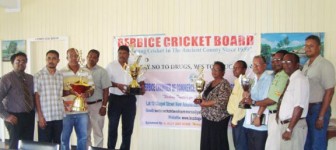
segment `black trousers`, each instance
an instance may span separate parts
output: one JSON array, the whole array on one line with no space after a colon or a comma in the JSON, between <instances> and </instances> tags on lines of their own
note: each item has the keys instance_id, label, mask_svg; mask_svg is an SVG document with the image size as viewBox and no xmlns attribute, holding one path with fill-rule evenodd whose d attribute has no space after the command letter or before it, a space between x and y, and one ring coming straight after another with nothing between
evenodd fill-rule
<instances>
[{"instance_id":1,"label":"black trousers","mask_svg":"<svg viewBox=\"0 0 336 150\"><path fill-rule=\"evenodd\" d=\"M201 145L201 150L229 150L228 138L227 133L228 123L230 119L230 117L226 117L225 119L218 122L207 120L206 118L202 117Z\"/></svg>"},{"instance_id":2,"label":"black trousers","mask_svg":"<svg viewBox=\"0 0 336 150\"><path fill-rule=\"evenodd\" d=\"M8 131L9 135L9 149L17 149L18 147L18 141L21 140L28 140L33 141L34 134L35 112L36 111L32 111L28 113L9 113L17 117L17 124L13 125L12 124L5 121L5 125Z\"/></svg>"},{"instance_id":3,"label":"black trousers","mask_svg":"<svg viewBox=\"0 0 336 150\"><path fill-rule=\"evenodd\" d=\"M43 129L39 127L38 128L38 141L41 142L55 143L60 144L61 135L63 127L63 120L56 120L54 121L48 121L46 127Z\"/></svg>"},{"instance_id":4,"label":"black trousers","mask_svg":"<svg viewBox=\"0 0 336 150\"><path fill-rule=\"evenodd\" d=\"M109 98L108 113L109 122L108 137L108 148L111 149L115 149L116 144L118 135L118 126L120 118L121 115L122 117L122 142L120 148L120 150L130 150L131 138L131 136L133 132L134 123L136 112L136 97L133 95L116 95L110 94Z\"/></svg>"}]
</instances>

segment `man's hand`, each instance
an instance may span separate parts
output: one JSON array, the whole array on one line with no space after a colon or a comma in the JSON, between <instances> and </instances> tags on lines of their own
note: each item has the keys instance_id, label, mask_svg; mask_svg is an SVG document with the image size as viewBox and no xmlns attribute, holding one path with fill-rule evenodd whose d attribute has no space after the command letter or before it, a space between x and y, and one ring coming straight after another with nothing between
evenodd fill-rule
<instances>
[{"instance_id":1,"label":"man's hand","mask_svg":"<svg viewBox=\"0 0 336 150\"><path fill-rule=\"evenodd\" d=\"M125 94L127 91L127 85L123 84L117 84L117 88L123 93Z\"/></svg>"},{"instance_id":2,"label":"man's hand","mask_svg":"<svg viewBox=\"0 0 336 150\"><path fill-rule=\"evenodd\" d=\"M320 130L321 129L323 128L323 120L317 119L315 123L315 128Z\"/></svg>"},{"instance_id":3,"label":"man's hand","mask_svg":"<svg viewBox=\"0 0 336 150\"><path fill-rule=\"evenodd\" d=\"M282 135L282 139L286 141L290 140L291 138L292 133L287 131L285 131Z\"/></svg>"},{"instance_id":4,"label":"man's hand","mask_svg":"<svg viewBox=\"0 0 336 150\"><path fill-rule=\"evenodd\" d=\"M44 129L45 128L47 124L45 119L42 115L40 118L39 116L39 120L38 123L40 128Z\"/></svg>"},{"instance_id":5,"label":"man's hand","mask_svg":"<svg viewBox=\"0 0 336 150\"><path fill-rule=\"evenodd\" d=\"M16 125L18 120L17 121L17 117L15 116L10 114L5 120L7 122L11 123L12 125Z\"/></svg>"},{"instance_id":6,"label":"man's hand","mask_svg":"<svg viewBox=\"0 0 336 150\"><path fill-rule=\"evenodd\" d=\"M234 125L231 121L231 127L234 128L238 125Z\"/></svg>"},{"instance_id":7,"label":"man's hand","mask_svg":"<svg viewBox=\"0 0 336 150\"><path fill-rule=\"evenodd\" d=\"M261 124L261 118L259 117L255 117L253 121L253 124L257 127L259 127Z\"/></svg>"},{"instance_id":8,"label":"man's hand","mask_svg":"<svg viewBox=\"0 0 336 150\"><path fill-rule=\"evenodd\" d=\"M101 107L99 111L99 113L101 116L105 116L106 114L106 107Z\"/></svg>"}]
</instances>

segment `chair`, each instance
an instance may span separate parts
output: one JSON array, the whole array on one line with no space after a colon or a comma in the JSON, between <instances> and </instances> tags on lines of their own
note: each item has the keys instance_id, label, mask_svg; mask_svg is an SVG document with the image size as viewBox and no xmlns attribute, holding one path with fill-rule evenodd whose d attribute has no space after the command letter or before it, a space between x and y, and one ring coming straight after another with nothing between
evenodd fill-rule
<instances>
[{"instance_id":1,"label":"chair","mask_svg":"<svg viewBox=\"0 0 336 150\"><path fill-rule=\"evenodd\" d=\"M108 150L110 149L97 147L90 146L89 145L89 150Z\"/></svg>"},{"instance_id":2,"label":"chair","mask_svg":"<svg viewBox=\"0 0 336 150\"><path fill-rule=\"evenodd\" d=\"M59 144L51 143L38 142L32 141L19 140L18 146L18 150L59 150Z\"/></svg>"}]
</instances>

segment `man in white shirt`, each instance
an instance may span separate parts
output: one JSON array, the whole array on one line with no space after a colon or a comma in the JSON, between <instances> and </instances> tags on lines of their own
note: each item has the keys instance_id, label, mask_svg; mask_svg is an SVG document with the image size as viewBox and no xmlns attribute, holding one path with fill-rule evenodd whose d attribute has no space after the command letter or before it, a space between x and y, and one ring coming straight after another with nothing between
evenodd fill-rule
<instances>
[{"instance_id":1,"label":"man in white shirt","mask_svg":"<svg viewBox=\"0 0 336 150\"><path fill-rule=\"evenodd\" d=\"M127 94L127 86L131 83L132 79L129 74L125 71L124 66L125 64L129 63L129 50L128 46L119 46L118 53L118 60L114 61L107 66L106 69L109 75L112 85L109 90L110 94L109 96L108 115L109 120L108 139L108 149L115 149L117 138L118 126L121 115L122 117L122 142L119 150L129 150L130 148L131 140L136 112L136 99L135 95L131 95ZM139 83L141 87L141 93L144 94L145 92L144 82L142 79Z\"/></svg>"},{"instance_id":2,"label":"man in white shirt","mask_svg":"<svg viewBox=\"0 0 336 150\"><path fill-rule=\"evenodd\" d=\"M282 62L284 71L288 74L289 78L288 84L286 88L283 96L279 103L280 107L277 114L277 118L279 123L282 138L280 146L281 150L300 150L304 149L304 144L306 140L307 130L307 123L305 117L307 116L309 100L309 83L308 78L304 76L304 75L300 70L299 58L295 53L290 53L285 55Z\"/></svg>"}]
</instances>

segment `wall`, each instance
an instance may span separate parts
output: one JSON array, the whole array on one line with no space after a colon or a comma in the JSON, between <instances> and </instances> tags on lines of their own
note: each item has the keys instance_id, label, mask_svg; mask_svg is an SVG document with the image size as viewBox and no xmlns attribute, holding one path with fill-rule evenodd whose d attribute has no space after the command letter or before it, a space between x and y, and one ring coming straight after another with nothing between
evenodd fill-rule
<instances>
[{"instance_id":1,"label":"wall","mask_svg":"<svg viewBox=\"0 0 336 150\"><path fill-rule=\"evenodd\" d=\"M331 0L217 0L96 0L21 0L21 13L6 13L1 7L0 12L0 40L25 39L38 37L69 36L69 47L74 47L83 50L84 55L90 49L94 48L101 51L100 65L104 66L113 59L113 51L112 44L114 36L126 35L147 34L187 35L194 34L198 35L213 34L257 33L258 37L260 33L277 32L325 32L325 58L331 60L336 67L336 60L331 58L335 57L336 37L336 15L333 11L336 1ZM200 135L199 131L190 130L156 129L141 128L136 121L132 144L132 149L138 150L151 149L169 150L174 149L198 149ZM38 49L36 49L31 58L43 65L44 59ZM12 68L9 63L1 63L0 75L9 72ZM33 48L46 49L51 47L43 46L33 46ZM335 110L336 104L335 97L332 105ZM58 49L63 55L66 49ZM332 113L333 117L336 117L336 112ZM63 57L60 61L67 61ZM138 112L137 121L140 114Z\"/></svg>"}]
</instances>

